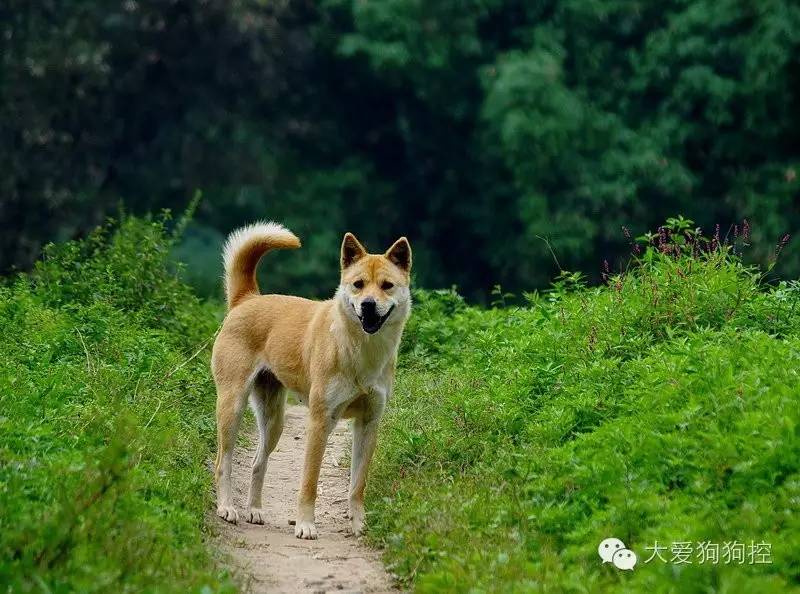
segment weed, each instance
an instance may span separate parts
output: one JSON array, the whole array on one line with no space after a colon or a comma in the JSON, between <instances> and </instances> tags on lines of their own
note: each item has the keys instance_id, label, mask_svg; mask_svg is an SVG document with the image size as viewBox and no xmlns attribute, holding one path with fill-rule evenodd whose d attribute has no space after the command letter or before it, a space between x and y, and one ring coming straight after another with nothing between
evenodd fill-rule
<instances>
[{"instance_id":1,"label":"weed","mask_svg":"<svg viewBox=\"0 0 800 594\"><path fill-rule=\"evenodd\" d=\"M717 229L707 238L688 220L676 217L653 234L632 241L632 263L628 270L616 275L604 266L608 285L589 288L580 274L562 272L550 292L527 294L527 307L481 309L465 306L454 293L417 293L395 391L383 428L370 490L370 538L385 547L390 568L420 592L625 592L795 592L800 574L800 526L796 507L800 491L800 305L800 290L796 281L766 286L762 272L743 263L740 254L750 235L749 223L727 238ZM771 543L771 564L750 565L645 563L647 545L676 541L731 541ZM618 536L640 556L634 572L623 572L601 563L595 547L607 536Z\"/></svg>"},{"instance_id":2,"label":"weed","mask_svg":"<svg viewBox=\"0 0 800 594\"><path fill-rule=\"evenodd\" d=\"M213 391L208 372L208 343L217 326L215 305L200 303L169 267L168 256L171 239L165 232L165 220L127 219L94 232L86 240L48 247L32 275L20 277L0 289L0 449L0 582L5 592L187 592L236 591L229 574L214 562L206 545L204 518L211 503L211 477L206 468L213 440Z\"/></svg>"}]
</instances>

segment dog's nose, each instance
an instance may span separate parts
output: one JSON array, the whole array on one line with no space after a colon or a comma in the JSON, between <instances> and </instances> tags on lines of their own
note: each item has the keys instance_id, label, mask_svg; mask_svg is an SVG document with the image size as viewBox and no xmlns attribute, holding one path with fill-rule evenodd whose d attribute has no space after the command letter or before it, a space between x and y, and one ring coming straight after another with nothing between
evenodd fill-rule
<instances>
[{"instance_id":1,"label":"dog's nose","mask_svg":"<svg viewBox=\"0 0 800 594\"><path fill-rule=\"evenodd\" d=\"M367 297L362 301L361 306L362 313L367 315L376 313L376 303L375 299L371 297Z\"/></svg>"}]
</instances>

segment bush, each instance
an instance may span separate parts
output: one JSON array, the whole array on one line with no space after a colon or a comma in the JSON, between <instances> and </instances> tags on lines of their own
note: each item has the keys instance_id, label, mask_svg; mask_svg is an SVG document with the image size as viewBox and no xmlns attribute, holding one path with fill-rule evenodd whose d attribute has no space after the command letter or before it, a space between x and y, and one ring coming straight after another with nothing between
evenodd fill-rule
<instances>
[{"instance_id":1,"label":"bush","mask_svg":"<svg viewBox=\"0 0 800 594\"><path fill-rule=\"evenodd\" d=\"M645 237L645 253L637 246L631 269L623 274L607 274L605 287L585 287L581 275L564 273L549 292L527 295L526 307L484 309L462 306L452 294L419 293L394 397L385 420L370 492L372 539L386 547L391 568L418 591L669 592L795 592L800 574L800 529L795 508L800 491L800 400L797 389L800 358L800 284L793 282L765 286L762 274L740 262L741 238L732 245L696 234L687 221L675 220L657 234ZM771 564L699 564L695 554L690 565L648 560L654 542L719 542L771 543ZM596 551L601 539L618 536L640 557L634 572L625 572L601 563Z\"/></svg>"},{"instance_id":2,"label":"bush","mask_svg":"<svg viewBox=\"0 0 800 594\"><path fill-rule=\"evenodd\" d=\"M211 557L205 545L204 515L210 504L211 476L206 467L213 439L213 389L207 367L209 346L217 325L214 306L201 304L166 265L172 239L164 233L164 221L129 219L97 231L83 241L50 247L32 275L20 277L0 290L0 352L0 510L0 580L4 591L142 592L235 591L232 581Z\"/></svg>"}]
</instances>

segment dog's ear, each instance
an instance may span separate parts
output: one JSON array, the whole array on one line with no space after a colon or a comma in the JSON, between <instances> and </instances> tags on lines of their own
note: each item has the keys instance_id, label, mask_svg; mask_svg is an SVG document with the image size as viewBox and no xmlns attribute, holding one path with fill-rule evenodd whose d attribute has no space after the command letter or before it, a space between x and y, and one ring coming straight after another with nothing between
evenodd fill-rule
<instances>
[{"instance_id":1,"label":"dog's ear","mask_svg":"<svg viewBox=\"0 0 800 594\"><path fill-rule=\"evenodd\" d=\"M345 234L341 247L341 270L345 269L359 260L367 254L366 250L363 246L352 233L349 232Z\"/></svg>"},{"instance_id":2,"label":"dog's ear","mask_svg":"<svg viewBox=\"0 0 800 594\"><path fill-rule=\"evenodd\" d=\"M406 237L401 237L386 251L385 256L388 259L393 263L406 272L410 272L412 264L412 254L410 245Z\"/></svg>"}]
</instances>

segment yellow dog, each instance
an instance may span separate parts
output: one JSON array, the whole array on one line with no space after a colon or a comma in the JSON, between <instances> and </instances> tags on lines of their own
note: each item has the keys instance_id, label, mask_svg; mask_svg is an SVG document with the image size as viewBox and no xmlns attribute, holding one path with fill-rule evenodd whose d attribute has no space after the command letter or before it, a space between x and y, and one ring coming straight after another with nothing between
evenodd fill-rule
<instances>
[{"instance_id":1,"label":"yellow dog","mask_svg":"<svg viewBox=\"0 0 800 594\"><path fill-rule=\"evenodd\" d=\"M345 234L341 247L341 279L333 299L318 302L294 296L260 294L255 275L260 256L274 248L299 248L300 240L282 225L272 222L249 225L230 234L224 249L225 288L229 311L213 347L212 370L217 389L218 450L215 468L218 487L218 515L230 523L239 520L231 496L231 465L237 432L248 396L259 427L259 444L253 464L246 521L263 524L262 491L268 456L275 447L282 431L286 389L294 391L309 408L306 451L295 525L295 536L306 539L316 539L315 504L320 468L329 434L341 417L354 417L349 503L354 534L362 534L365 518L363 499L369 464L375 449L378 424L392 390L398 347L411 307L409 284L412 261L411 247L405 237L399 239L382 255L369 254L352 233Z\"/></svg>"}]
</instances>

